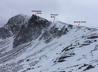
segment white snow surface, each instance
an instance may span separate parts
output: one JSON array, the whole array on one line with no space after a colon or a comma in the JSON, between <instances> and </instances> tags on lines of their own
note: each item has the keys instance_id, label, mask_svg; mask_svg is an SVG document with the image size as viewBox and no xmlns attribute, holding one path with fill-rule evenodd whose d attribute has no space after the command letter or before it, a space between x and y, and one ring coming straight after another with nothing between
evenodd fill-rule
<instances>
[{"instance_id":1,"label":"white snow surface","mask_svg":"<svg viewBox=\"0 0 98 72\"><path fill-rule=\"evenodd\" d=\"M24 50L16 56L5 62L2 62L0 65L0 72L4 72L2 71L5 69L5 72L98 72L98 38L96 38L88 39L87 37L95 35L98 36L98 30L93 30L92 28L92 31L87 29L86 27L78 27L74 26L74 28L68 32L68 33L64 35L59 38L55 38L54 40L49 43L45 44L42 40L40 41L37 39L33 41L26 43L17 47L17 49L13 49L12 48L13 37L8 38L4 40L0 40L0 52L2 48L8 48L4 51L14 50L17 50L19 48ZM64 61L60 62L58 62L58 60L62 55L69 56L69 57L64 58ZM69 46L70 44L72 48L73 47L74 48L67 51L63 51L65 48ZM60 26L60 24L56 26L61 28L64 26ZM85 42L87 41L91 41L91 43ZM2 60L2 57L0 57L0 60ZM2 42L6 42L2 44L1 44ZM1 52L0 55L2 55ZM72 54L74 55L69 55ZM9 57L8 55L7 57ZM2 67L6 67L4 68ZM19 66L19 70L18 68ZM85 37L82 37L83 36ZM85 45L86 44L88 45Z\"/></svg>"}]
</instances>

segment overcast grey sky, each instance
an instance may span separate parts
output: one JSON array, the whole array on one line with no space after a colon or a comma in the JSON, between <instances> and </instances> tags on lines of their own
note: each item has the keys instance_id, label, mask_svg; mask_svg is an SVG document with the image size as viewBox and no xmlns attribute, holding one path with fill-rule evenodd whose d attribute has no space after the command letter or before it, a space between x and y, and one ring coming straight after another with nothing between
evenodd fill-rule
<instances>
[{"instance_id":1,"label":"overcast grey sky","mask_svg":"<svg viewBox=\"0 0 98 72\"><path fill-rule=\"evenodd\" d=\"M83 24L81 25L90 26L98 26L98 13L97 15L98 11L98 0L0 0L0 22L1 20L0 26L4 25L3 24L3 22L7 23L5 22L11 17L18 14L22 14L31 15L32 13L31 11L35 9L40 10L42 10L44 14L42 15L43 17L51 20L50 17L49 13L50 14L53 13L57 13L60 15L57 17L57 21L58 20L69 23L73 24L73 21L76 20L83 20L87 21L87 24Z\"/></svg>"}]
</instances>

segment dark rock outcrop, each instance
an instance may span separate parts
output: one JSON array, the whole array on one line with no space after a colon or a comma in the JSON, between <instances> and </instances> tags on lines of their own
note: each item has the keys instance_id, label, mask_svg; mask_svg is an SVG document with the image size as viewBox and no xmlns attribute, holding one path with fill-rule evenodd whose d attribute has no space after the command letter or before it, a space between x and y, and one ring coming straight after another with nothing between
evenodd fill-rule
<instances>
[{"instance_id":1,"label":"dark rock outcrop","mask_svg":"<svg viewBox=\"0 0 98 72\"><path fill-rule=\"evenodd\" d=\"M0 27L0 39L4 39L11 36L11 32L10 34L9 30L6 29L2 27L1 29Z\"/></svg>"},{"instance_id":2,"label":"dark rock outcrop","mask_svg":"<svg viewBox=\"0 0 98 72\"><path fill-rule=\"evenodd\" d=\"M9 32L11 32L14 37L14 41L13 46L15 47L21 44L32 41L33 40L37 40L35 39L39 38L39 40L44 40L46 44L47 43L48 43L52 40L57 37L58 38L67 33L68 31L69 33L69 30L73 28L73 25L68 25L63 23L58 23L60 24L61 24L65 25L61 27L63 28L60 29L56 27L56 24L59 24L57 23L55 23L55 24L51 26L52 22L48 21L48 20L35 15L32 15L30 18L26 16L22 15L17 15L9 19L7 23L4 27L4 29L8 31Z\"/></svg>"},{"instance_id":3,"label":"dark rock outcrop","mask_svg":"<svg viewBox=\"0 0 98 72\"><path fill-rule=\"evenodd\" d=\"M48 27L50 24L50 22L48 20L44 19L41 18L35 15L31 15L33 16L29 19L28 24L27 26L23 25L21 27L20 32L19 32L14 40L14 47L21 44L34 40L38 38L41 34L43 29Z\"/></svg>"},{"instance_id":4,"label":"dark rock outcrop","mask_svg":"<svg viewBox=\"0 0 98 72\"><path fill-rule=\"evenodd\" d=\"M17 15L9 19L6 25L5 24L5 28L6 28L11 31L12 31L12 32L14 35L18 33L22 25L27 24L29 18L27 16L23 15Z\"/></svg>"}]
</instances>

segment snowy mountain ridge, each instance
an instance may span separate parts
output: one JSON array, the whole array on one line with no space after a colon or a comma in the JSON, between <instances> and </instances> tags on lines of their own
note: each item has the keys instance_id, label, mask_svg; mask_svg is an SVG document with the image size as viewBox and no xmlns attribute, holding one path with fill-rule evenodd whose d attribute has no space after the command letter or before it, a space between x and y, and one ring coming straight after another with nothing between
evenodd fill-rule
<instances>
[{"instance_id":1,"label":"snowy mountain ridge","mask_svg":"<svg viewBox=\"0 0 98 72\"><path fill-rule=\"evenodd\" d=\"M0 31L0 72L97 72L98 70L98 57L97 59L98 53L98 31L97 29L80 26L76 26L60 22L56 22L53 24L49 21L45 19L35 15L33 15L29 18L30 17L26 17L19 15L16 16L11 18L8 22L4 27L7 31L8 35L7 33L6 36L4 33L7 32L2 32L2 28Z\"/></svg>"}]
</instances>

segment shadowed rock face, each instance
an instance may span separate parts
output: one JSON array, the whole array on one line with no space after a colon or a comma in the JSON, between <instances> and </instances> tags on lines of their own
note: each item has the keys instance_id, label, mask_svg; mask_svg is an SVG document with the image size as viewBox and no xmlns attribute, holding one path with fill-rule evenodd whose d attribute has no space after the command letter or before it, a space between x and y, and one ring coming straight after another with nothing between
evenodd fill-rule
<instances>
[{"instance_id":1,"label":"shadowed rock face","mask_svg":"<svg viewBox=\"0 0 98 72\"><path fill-rule=\"evenodd\" d=\"M34 27L38 27L42 29L43 28L45 28L49 26L50 24L51 23L47 20L35 15L31 15L33 16L29 19L28 23L30 27L31 25L34 29Z\"/></svg>"},{"instance_id":2,"label":"shadowed rock face","mask_svg":"<svg viewBox=\"0 0 98 72\"><path fill-rule=\"evenodd\" d=\"M39 40L43 40L47 43L48 43L52 40L57 37L59 37L65 34L70 30L68 29L72 29L74 27L71 25L66 25L66 24L60 29L55 26L59 23L55 24L53 24L53 26L51 22L45 19L35 15L32 15L29 19L27 16L21 15L17 15L9 19L8 23L4 26L4 29L8 31L12 32L12 33L14 37L14 41L13 46L15 47L21 44L34 40L38 38L39 36Z\"/></svg>"},{"instance_id":3,"label":"shadowed rock face","mask_svg":"<svg viewBox=\"0 0 98 72\"><path fill-rule=\"evenodd\" d=\"M28 17L23 15L17 15L9 19L7 24L5 26L8 30L12 31L13 34L17 34L17 33L20 29L22 25L26 24L28 20Z\"/></svg>"},{"instance_id":4,"label":"shadowed rock face","mask_svg":"<svg viewBox=\"0 0 98 72\"><path fill-rule=\"evenodd\" d=\"M48 27L50 24L50 22L48 20L44 19L41 18L35 15L32 15L32 16L28 21L27 27L26 25L22 25L21 28L14 41L14 47L23 43L29 42L29 41L37 39L41 34L43 29Z\"/></svg>"},{"instance_id":5,"label":"shadowed rock face","mask_svg":"<svg viewBox=\"0 0 98 72\"><path fill-rule=\"evenodd\" d=\"M52 23L47 20L35 15L32 15L30 19L28 20L27 24L22 25L19 32L16 36L14 40L14 47L15 47L21 44L31 41L36 39L40 36L39 40L43 40L47 43L51 41L52 40L54 40L52 39L58 37L62 36L62 35L67 33L68 31L68 30L64 25L61 29L60 31L57 27L56 29L56 25L52 25L54 26L50 27L51 24Z\"/></svg>"},{"instance_id":6,"label":"shadowed rock face","mask_svg":"<svg viewBox=\"0 0 98 72\"><path fill-rule=\"evenodd\" d=\"M4 39L11 36L11 33L9 32L10 31L4 28L0 28L0 38Z\"/></svg>"}]
</instances>

